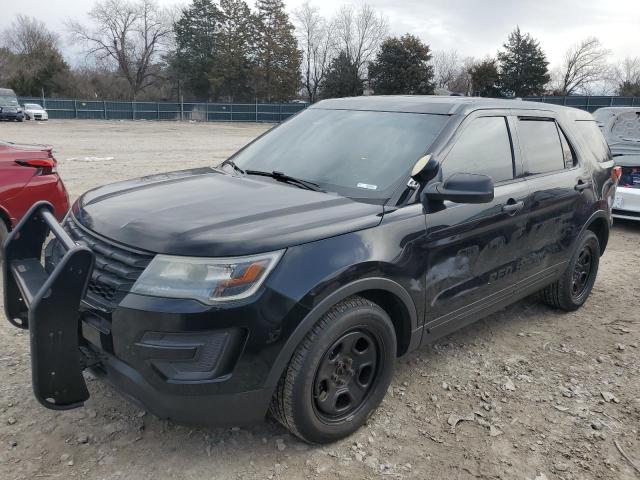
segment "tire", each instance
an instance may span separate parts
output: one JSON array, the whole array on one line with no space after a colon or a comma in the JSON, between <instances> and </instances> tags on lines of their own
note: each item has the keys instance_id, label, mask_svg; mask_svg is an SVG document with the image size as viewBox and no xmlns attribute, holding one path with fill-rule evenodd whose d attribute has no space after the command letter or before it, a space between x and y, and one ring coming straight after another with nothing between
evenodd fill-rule
<instances>
[{"instance_id":1,"label":"tire","mask_svg":"<svg viewBox=\"0 0 640 480\"><path fill-rule=\"evenodd\" d=\"M397 345L394 327L387 313L375 303L361 297L353 296L337 304L318 321L296 349L278 384L269 411L280 423L294 434L308 443L323 444L332 442L348 436L360 428L381 402L388 388L393 374Z\"/></svg>"},{"instance_id":2,"label":"tire","mask_svg":"<svg viewBox=\"0 0 640 480\"><path fill-rule=\"evenodd\" d=\"M599 265L600 251L600 246L598 238L592 230L586 230L581 236L570 262L560 279L546 287L540 292L543 302L552 307L567 311L575 311L584 304L590 294L596 279ZM588 260L588 264L584 263Z\"/></svg>"},{"instance_id":3,"label":"tire","mask_svg":"<svg viewBox=\"0 0 640 480\"><path fill-rule=\"evenodd\" d=\"M8 229L5 223L1 217L0 218L0 265L2 264L4 252L3 254L3 247L4 241L8 235Z\"/></svg>"}]
</instances>

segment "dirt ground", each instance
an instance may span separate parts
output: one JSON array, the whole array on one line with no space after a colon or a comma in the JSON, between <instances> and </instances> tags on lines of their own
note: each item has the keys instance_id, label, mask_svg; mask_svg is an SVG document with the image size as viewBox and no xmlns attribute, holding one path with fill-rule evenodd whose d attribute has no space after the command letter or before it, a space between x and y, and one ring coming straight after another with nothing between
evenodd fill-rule
<instances>
[{"instance_id":1,"label":"dirt ground","mask_svg":"<svg viewBox=\"0 0 640 480\"><path fill-rule=\"evenodd\" d=\"M640 224L616 222L592 295L584 307L576 313L558 313L530 298L399 360L394 381L381 407L362 430L344 441L324 447L309 446L297 440L272 420L250 427L217 429L193 428L157 419L133 406L99 382L89 377L90 399L84 408L66 412L47 411L36 402L31 393L28 334L11 327L0 313L0 476L3 480L44 478L129 479L326 479L403 478L440 479L640 479L640 442L640 273ZM47 124L0 124L0 139L54 144L61 171L72 197L91 187L134 176L216 163L269 126L250 124L180 124L176 123L52 121Z\"/></svg>"}]
</instances>

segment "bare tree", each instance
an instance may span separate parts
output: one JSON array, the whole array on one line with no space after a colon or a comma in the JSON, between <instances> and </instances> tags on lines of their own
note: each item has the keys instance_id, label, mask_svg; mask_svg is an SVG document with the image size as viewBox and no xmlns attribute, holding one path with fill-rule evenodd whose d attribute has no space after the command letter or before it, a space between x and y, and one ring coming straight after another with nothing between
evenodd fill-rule
<instances>
[{"instance_id":1,"label":"bare tree","mask_svg":"<svg viewBox=\"0 0 640 480\"><path fill-rule=\"evenodd\" d=\"M594 37L589 37L576 44L566 51L563 63L559 71L556 71L555 89L558 94L563 95L570 95L582 91L588 90L591 84L605 80L608 72L607 58L609 51L603 48L599 40Z\"/></svg>"},{"instance_id":2,"label":"bare tree","mask_svg":"<svg viewBox=\"0 0 640 480\"><path fill-rule=\"evenodd\" d=\"M4 31L2 37L3 45L16 55L22 55L26 56L46 50L58 49L58 35L50 31L43 22L29 16L18 14L8 29Z\"/></svg>"},{"instance_id":3,"label":"bare tree","mask_svg":"<svg viewBox=\"0 0 640 480\"><path fill-rule=\"evenodd\" d=\"M303 53L303 63L302 68L303 82L310 103L314 103L317 99L320 85L324 79L327 70L332 57L332 52L331 48L333 25L328 23L320 14L317 7L312 6L309 2L305 2L302 7L293 13L296 21L298 40Z\"/></svg>"},{"instance_id":4,"label":"bare tree","mask_svg":"<svg viewBox=\"0 0 640 480\"><path fill-rule=\"evenodd\" d=\"M73 20L67 23L73 39L83 42L88 56L92 56L99 62L113 63L120 74L127 80L133 98L145 89L156 82L159 68L157 64L160 54L171 39L172 29L169 15L152 0L102 0L97 2L89 13L93 26L87 27Z\"/></svg>"},{"instance_id":5,"label":"bare tree","mask_svg":"<svg viewBox=\"0 0 640 480\"><path fill-rule=\"evenodd\" d=\"M625 96L640 96L640 57L627 57L617 65L611 69L611 82L614 89L618 95Z\"/></svg>"},{"instance_id":6,"label":"bare tree","mask_svg":"<svg viewBox=\"0 0 640 480\"><path fill-rule=\"evenodd\" d=\"M625 83L632 84L640 84L640 57L627 57L613 68L613 78L619 86Z\"/></svg>"},{"instance_id":7,"label":"bare tree","mask_svg":"<svg viewBox=\"0 0 640 480\"><path fill-rule=\"evenodd\" d=\"M375 10L367 4L363 4L357 11L350 5L343 6L338 12L334 20L335 32L335 38L334 47L337 51L344 52L351 63L355 66L362 77L366 76L366 70L368 63L372 61L382 43L387 36L389 29L387 19L382 15L377 14Z\"/></svg>"},{"instance_id":8,"label":"bare tree","mask_svg":"<svg viewBox=\"0 0 640 480\"><path fill-rule=\"evenodd\" d=\"M453 50L448 51L437 51L433 53L432 62L434 69L434 79L437 87L444 88L451 90L450 85L461 72L461 63L457 51Z\"/></svg>"},{"instance_id":9,"label":"bare tree","mask_svg":"<svg viewBox=\"0 0 640 480\"><path fill-rule=\"evenodd\" d=\"M472 57L466 57L459 66L455 76L449 83L447 88L452 92L465 95L471 95L473 84L471 74L472 69L479 61Z\"/></svg>"}]
</instances>

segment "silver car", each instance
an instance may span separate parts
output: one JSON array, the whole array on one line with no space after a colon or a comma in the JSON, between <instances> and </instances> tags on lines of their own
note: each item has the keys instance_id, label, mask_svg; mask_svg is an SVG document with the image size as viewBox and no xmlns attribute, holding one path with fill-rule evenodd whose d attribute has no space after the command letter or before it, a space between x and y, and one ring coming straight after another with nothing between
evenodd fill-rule
<instances>
[{"instance_id":1,"label":"silver car","mask_svg":"<svg viewBox=\"0 0 640 480\"><path fill-rule=\"evenodd\" d=\"M638 107L613 107L599 109L593 114L601 129L612 151L616 165L620 167L622 171L613 205L613 217L640 221L640 106Z\"/></svg>"},{"instance_id":2,"label":"silver car","mask_svg":"<svg viewBox=\"0 0 640 480\"><path fill-rule=\"evenodd\" d=\"M33 103L24 103L24 112L26 120L48 120L48 113L41 105Z\"/></svg>"}]
</instances>

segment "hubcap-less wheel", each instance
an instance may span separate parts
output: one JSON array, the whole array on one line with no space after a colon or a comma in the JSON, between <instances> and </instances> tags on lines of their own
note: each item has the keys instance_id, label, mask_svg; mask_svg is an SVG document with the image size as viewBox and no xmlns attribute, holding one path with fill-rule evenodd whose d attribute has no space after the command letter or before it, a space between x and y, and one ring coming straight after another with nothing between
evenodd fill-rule
<instances>
[{"instance_id":1,"label":"hubcap-less wheel","mask_svg":"<svg viewBox=\"0 0 640 480\"><path fill-rule=\"evenodd\" d=\"M585 245L578 255L574 267L571 289L572 294L574 298L578 298L585 290L588 284L592 270L593 256L590 246Z\"/></svg>"},{"instance_id":2,"label":"hubcap-less wheel","mask_svg":"<svg viewBox=\"0 0 640 480\"><path fill-rule=\"evenodd\" d=\"M377 370L379 359L379 348L375 339L368 331L361 329L357 329L346 333L333 343L323 356L315 376L313 393L314 399L314 405L319 417L326 422L339 422L359 409L367 398L376 380Z\"/></svg>"}]
</instances>

